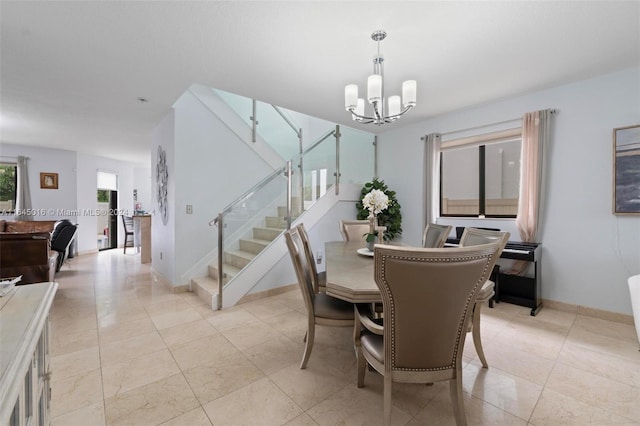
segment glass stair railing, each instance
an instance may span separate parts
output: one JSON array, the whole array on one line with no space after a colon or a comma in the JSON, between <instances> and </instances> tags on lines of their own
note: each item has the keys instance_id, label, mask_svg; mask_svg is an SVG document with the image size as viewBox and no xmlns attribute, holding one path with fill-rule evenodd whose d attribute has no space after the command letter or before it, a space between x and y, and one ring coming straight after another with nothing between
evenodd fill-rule
<instances>
[{"instance_id":1,"label":"glass stair railing","mask_svg":"<svg viewBox=\"0 0 640 426\"><path fill-rule=\"evenodd\" d=\"M209 223L218 227L218 261L208 269L217 286L217 310L222 308L223 287L228 283L261 252L291 226L292 221L309 209L334 186L337 195L342 174L347 177L349 183L363 183L370 180L374 174L375 147L372 141L372 135L336 126L335 130L329 131L301 153L294 156L282 167L275 171L226 207ZM349 163L341 170L341 158L349 158Z\"/></svg>"}]
</instances>

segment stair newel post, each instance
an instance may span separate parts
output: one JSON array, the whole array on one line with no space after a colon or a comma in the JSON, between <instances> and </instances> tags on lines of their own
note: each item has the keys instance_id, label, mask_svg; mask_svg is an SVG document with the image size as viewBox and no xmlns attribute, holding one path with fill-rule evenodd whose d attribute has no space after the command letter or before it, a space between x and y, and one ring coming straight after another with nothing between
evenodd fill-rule
<instances>
[{"instance_id":1,"label":"stair newel post","mask_svg":"<svg viewBox=\"0 0 640 426\"><path fill-rule=\"evenodd\" d=\"M288 160L286 168L287 182L287 219L286 217L287 225L287 230L291 229L292 204L292 160Z\"/></svg>"},{"instance_id":2,"label":"stair newel post","mask_svg":"<svg viewBox=\"0 0 640 426\"><path fill-rule=\"evenodd\" d=\"M340 135L341 137L340 130L340 126L336 124L336 129L334 134L336 141L336 170L334 174L335 178L335 194L339 196L339 191L340 175L341 177L340 170Z\"/></svg>"},{"instance_id":3,"label":"stair newel post","mask_svg":"<svg viewBox=\"0 0 640 426\"><path fill-rule=\"evenodd\" d=\"M223 278L224 274L223 269L223 259L224 255L223 244L223 230L224 226L223 219L223 213L219 213L217 222L218 228L218 280L218 286L217 309L220 310L222 309L223 282Z\"/></svg>"},{"instance_id":4,"label":"stair newel post","mask_svg":"<svg viewBox=\"0 0 640 426\"><path fill-rule=\"evenodd\" d=\"M299 144L299 158L300 156L299 165L299 170L300 174L299 183L299 192L301 205L299 215L304 211L304 178L303 155L303 145L302 128L299 128L298 132Z\"/></svg>"}]
</instances>

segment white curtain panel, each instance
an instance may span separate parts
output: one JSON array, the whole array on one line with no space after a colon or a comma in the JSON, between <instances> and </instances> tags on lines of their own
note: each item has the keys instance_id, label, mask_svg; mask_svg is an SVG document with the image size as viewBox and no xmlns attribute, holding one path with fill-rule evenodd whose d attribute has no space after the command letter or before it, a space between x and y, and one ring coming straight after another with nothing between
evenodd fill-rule
<instances>
[{"instance_id":1,"label":"white curtain panel","mask_svg":"<svg viewBox=\"0 0 640 426\"><path fill-rule=\"evenodd\" d=\"M440 199L439 187L436 183L436 176L438 176L440 165L441 135L437 133L433 133L425 136L425 174L423 180L426 186L425 191L425 210L423 216L425 220L422 227L424 229L427 223L435 223L435 219L439 216L439 197Z\"/></svg>"}]
</instances>

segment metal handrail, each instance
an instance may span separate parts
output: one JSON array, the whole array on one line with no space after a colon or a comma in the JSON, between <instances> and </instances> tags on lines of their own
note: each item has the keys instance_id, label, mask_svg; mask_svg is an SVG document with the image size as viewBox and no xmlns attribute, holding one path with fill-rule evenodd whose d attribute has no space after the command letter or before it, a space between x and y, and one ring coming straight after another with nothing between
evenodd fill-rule
<instances>
[{"instance_id":1,"label":"metal handrail","mask_svg":"<svg viewBox=\"0 0 640 426\"><path fill-rule=\"evenodd\" d=\"M282 174L286 171L286 167L281 167L269 175L252 187L247 191L235 200L223 208L222 212L219 214L224 214L230 211L238 204L244 201L253 195L254 193L263 188L274 179ZM218 221L218 216L209 222L209 226L217 225Z\"/></svg>"},{"instance_id":2,"label":"metal handrail","mask_svg":"<svg viewBox=\"0 0 640 426\"><path fill-rule=\"evenodd\" d=\"M281 167L263 179L227 206L213 219L209 223L210 227L214 225L218 226L218 272L218 286L217 309L222 310L222 299L224 283L223 259L224 241L223 235L225 215L234 209L234 207L248 199L275 179L283 174L286 178L286 184L287 194L286 207L287 211L286 216L287 229L291 229L292 217L292 187L293 163L297 161L301 164L303 157L317 147L328 138L332 136L336 137L336 165L337 169L336 186L336 194L338 194L339 176L339 148L340 128L337 124L335 130L331 130L326 133L317 141L309 147L289 160L284 167Z\"/></svg>"},{"instance_id":3,"label":"metal handrail","mask_svg":"<svg viewBox=\"0 0 640 426\"><path fill-rule=\"evenodd\" d=\"M292 129L296 134L297 138L301 138L301 134L300 130L295 127L295 126L289 119L281 110L278 106L271 104L271 105L278 113L283 119Z\"/></svg>"}]
</instances>

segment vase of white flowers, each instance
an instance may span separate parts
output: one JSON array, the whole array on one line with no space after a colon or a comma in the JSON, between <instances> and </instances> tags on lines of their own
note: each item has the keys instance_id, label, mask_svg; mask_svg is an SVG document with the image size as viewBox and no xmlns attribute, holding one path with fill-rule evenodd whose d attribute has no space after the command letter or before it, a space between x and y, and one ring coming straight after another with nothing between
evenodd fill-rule
<instances>
[{"instance_id":1,"label":"vase of white flowers","mask_svg":"<svg viewBox=\"0 0 640 426\"><path fill-rule=\"evenodd\" d=\"M376 227L378 226L377 215L389 207L389 197L382 191L377 189L373 189L363 197L362 202L363 207L369 211L370 231L364 235L366 240L368 249L372 252L378 233Z\"/></svg>"}]
</instances>

